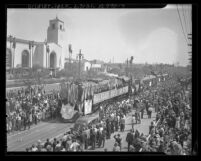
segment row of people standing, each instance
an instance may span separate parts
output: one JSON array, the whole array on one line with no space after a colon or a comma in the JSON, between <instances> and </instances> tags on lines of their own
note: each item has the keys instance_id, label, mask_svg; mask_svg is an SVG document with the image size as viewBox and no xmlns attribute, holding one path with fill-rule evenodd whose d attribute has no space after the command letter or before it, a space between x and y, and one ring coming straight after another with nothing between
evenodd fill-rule
<instances>
[{"instance_id":1,"label":"row of people standing","mask_svg":"<svg viewBox=\"0 0 201 161\"><path fill-rule=\"evenodd\" d=\"M17 95L12 94L8 95L11 96L7 98L6 107L7 111L7 129L8 133L16 131L25 130L28 126L28 130L32 124L36 124L42 120L45 121L47 120L56 118L57 115L58 117L59 111L59 103L61 107L61 103L58 98L56 93L50 94L45 94L45 92L40 93L42 92L37 93L37 91L34 96L32 90L30 90L29 93L23 94L21 93L24 91L20 91L21 95L17 94Z\"/></svg>"}]
</instances>

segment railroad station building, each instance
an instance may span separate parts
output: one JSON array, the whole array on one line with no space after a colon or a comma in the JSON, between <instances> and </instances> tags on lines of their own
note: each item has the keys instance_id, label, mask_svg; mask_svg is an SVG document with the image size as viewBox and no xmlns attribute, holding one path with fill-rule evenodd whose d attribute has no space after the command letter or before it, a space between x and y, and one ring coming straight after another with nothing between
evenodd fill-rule
<instances>
[{"instance_id":1,"label":"railroad station building","mask_svg":"<svg viewBox=\"0 0 201 161\"><path fill-rule=\"evenodd\" d=\"M35 65L37 65L41 67L52 69L62 69L64 68L65 58L65 54L66 56L68 51L67 47L68 47L66 40L64 38L65 31L64 22L57 18L57 17L54 19L49 21L49 25L47 29L47 37L45 42L39 42L17 38L10 36L7 37L6 59L6 69L8 69L20 67L27 68L31 68Z\"/></svg>"}]
</instances>

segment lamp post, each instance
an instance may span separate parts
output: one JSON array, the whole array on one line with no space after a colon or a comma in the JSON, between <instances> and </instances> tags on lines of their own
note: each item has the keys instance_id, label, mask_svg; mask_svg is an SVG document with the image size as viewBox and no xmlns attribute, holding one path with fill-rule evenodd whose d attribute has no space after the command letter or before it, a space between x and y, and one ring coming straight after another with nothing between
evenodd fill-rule
<instances>
[{"instance_id":1,"label":"lamp post","mask_svg":"<svg viewBox=\"0 0 201 161\"><path fill-rule=\"evenodd\" d=\"M77 58L79 62L79 80L80 80L81 66L81 59L85 58L84 57L84 56L81 52L81 48L78 55L77 53Z\"/></svg>"}]
</instances>

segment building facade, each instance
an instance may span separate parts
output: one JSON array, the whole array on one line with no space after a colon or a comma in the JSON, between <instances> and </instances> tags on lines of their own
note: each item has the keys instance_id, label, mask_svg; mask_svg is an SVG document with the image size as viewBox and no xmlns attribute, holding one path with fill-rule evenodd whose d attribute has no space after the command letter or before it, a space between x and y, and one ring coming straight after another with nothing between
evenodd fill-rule
<instances>
[{"instance_id":1,"label":"building facade","mask_svg":"<svg viewBox=\"0 0 201 161\"><path fill-rule=\"evenodd\" d=\"M7 37L6 59L6 69L22 67L25 68L31 68L36 65L45 68L56 69L60 69L64 68L65 57L67 51L68 51L66 47L67 46L67 42L64 38L65 30L64 26L64 22L60 20L56 17L55 19L49 21L49 25L47 31L47 38L45 42L39 42L17 38L14 38L10 36Z\"/></svg>"}]
</instances>

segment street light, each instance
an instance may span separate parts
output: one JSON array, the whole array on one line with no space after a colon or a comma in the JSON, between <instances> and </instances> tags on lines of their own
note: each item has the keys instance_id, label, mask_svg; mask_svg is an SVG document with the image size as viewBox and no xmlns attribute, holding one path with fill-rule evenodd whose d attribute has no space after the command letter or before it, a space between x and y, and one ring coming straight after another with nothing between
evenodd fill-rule
<instances>
[{"instance_id":1,"label":"street light","mask_svg":"<svg viewBox=\"0 0 201 161\"><path fill-rule=\"evenodd\" d=\"M79 62L79 79L80 81L80 76L81 68L80 70L81 66L81 60L82 58L83 60L84 56L81 52L81 48L78 55L77 53L77 58Z\"/></svg>"}]
</instances>

